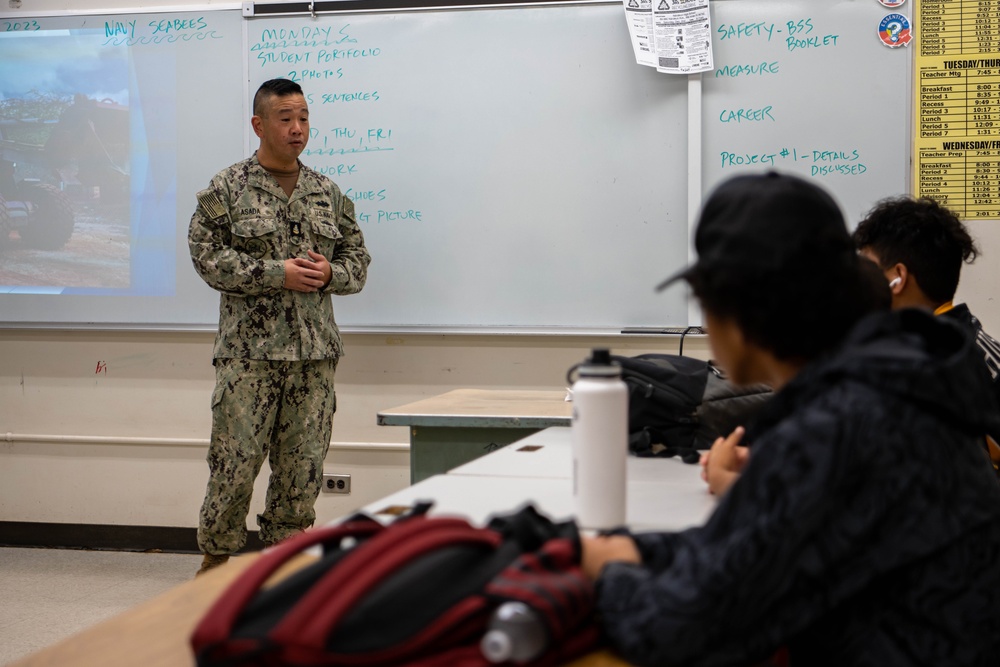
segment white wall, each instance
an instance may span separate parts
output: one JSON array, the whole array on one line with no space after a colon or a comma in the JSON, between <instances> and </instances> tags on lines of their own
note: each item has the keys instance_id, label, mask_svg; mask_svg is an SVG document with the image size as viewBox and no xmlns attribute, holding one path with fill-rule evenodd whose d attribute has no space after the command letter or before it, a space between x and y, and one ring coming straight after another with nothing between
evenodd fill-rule
<instances>
[{"instance_id":1,"label":"white wall","mask_svg":"<svg viewBox=\"0 0 1000 667\"><path fill-rule=\"evenodd\" d=\"M0 520L194 527L207 476L205 457L211 420L209 401L214 381L211 357L213 334L39 330L0 330ZM347 334L347 354L337 372L338 411L326 471L352 473L351 496L321 495L317 508L319 521L332 520L409 484L408 430L376 425L376 412L461 387L548 389L562 388L567 368L584 358L592 346L605 345L627 355L651 351L676 351L676 340L540 337ZM248 526L261 509L266 476L261 474ZM704 341L688 339L685 351L704 352Z\"/></svg>"},{"instance_id":2,"label":"white wall","mask_svg":"<svg viewBox=\"0 0 1000 667\"><path fill-rule=\"evenodd\" d=\"M965 223L979 246L982 253L974 264L964 268L956 300L968 303L971 310L982 322L986 330L995 338L1000 339L1000 275L1000 222L993 220L976 220Z\"/></svg>"}]
</instances>

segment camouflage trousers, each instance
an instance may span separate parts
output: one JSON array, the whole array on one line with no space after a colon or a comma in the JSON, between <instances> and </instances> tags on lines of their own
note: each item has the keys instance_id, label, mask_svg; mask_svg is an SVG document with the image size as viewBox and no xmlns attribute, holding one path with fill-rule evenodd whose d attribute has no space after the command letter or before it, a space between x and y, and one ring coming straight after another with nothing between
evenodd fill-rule
<instances>
[{"instance_id":1,"label":"camouflage trousers","mask_svg":"<svg viewBox=\"0 0 1000 667\"><path fill-rule=\"evenodd\" d=\"M314 506L322 484L323 465L329 446L336 403L334 379L337 359L292 362L237 359L216 359L216 385L212 398L213 426L208 454L209 480L200 514L197 538L200 551L207 554L231 554L243 547L247 536L246 521L255 480L266 456L271 469L263 512L257 516L260 540L268 546L311 526L315 520Z\"/></svg>"}]
</instances>

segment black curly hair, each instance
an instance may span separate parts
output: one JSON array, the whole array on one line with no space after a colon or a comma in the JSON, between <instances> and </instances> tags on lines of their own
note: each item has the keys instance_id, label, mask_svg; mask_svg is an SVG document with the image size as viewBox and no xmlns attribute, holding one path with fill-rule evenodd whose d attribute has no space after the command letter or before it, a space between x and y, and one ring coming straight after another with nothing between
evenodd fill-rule
<instances>
[{"instance_id":1,"label":"black curly hair","mask_svg":"<svg viewBox=\"0 0 1000 667\"><path fill-rule=\"evenodd\" d=\"M933 199L901 196L881 200L865 217L853 233L854 245L860 250L870 250L878 259L882 269L887 270L899 263L905 266L927 298L938 304L952 300L957 289L963 263L972 263L980 252L969 232L955 213Z\"/></svg>"}]
</instances>

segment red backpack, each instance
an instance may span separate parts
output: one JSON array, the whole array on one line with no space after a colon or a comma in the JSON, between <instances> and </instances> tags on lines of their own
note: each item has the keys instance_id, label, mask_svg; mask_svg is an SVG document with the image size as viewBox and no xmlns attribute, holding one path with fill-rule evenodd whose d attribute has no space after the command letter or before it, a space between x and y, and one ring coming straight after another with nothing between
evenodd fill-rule
<instances>
[{"instance_id":1,"label":"red backpack","mask_svg":"<svg viewBox=\"0 0 1000 667\"><path fill-rule=\"evenodd\" d=\"M247 666L361 666L480 667L489 665L478 647L491 614L503 601L523 601L541 616L547 631L547 650L530 665L556 665L598 648L599 634L593 615L593 587L579 569L580 542L574 522L553 523L529 506L513 514L494 518L485 529L474 527L463 519L425 516L430 505L423 505L410 514L386 526L366 516L357 516L339 524L304 532L264 552L222 595L197 626L191 640L198 667ZM322 545L323 557L272 586L261 588L276 570L294 556L315 545Z\"/></svg>"}]
</instances>

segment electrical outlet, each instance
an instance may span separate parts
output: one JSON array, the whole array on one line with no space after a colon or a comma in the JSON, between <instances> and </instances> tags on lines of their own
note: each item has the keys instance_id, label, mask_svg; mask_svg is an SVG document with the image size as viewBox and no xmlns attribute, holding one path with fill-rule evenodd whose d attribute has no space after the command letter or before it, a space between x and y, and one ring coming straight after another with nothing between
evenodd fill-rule
<instances>
[{"instance_id":1,"label":"electrical outlet","mask_svg":"<svg viewBox=\"0 0 1000 667\"><path fill-rule=\"evenodd\" d=\"M351 474L324 473L323 478L322 493L344 494L350 494L351 490Z\"/></svg>"}]
</instances>

